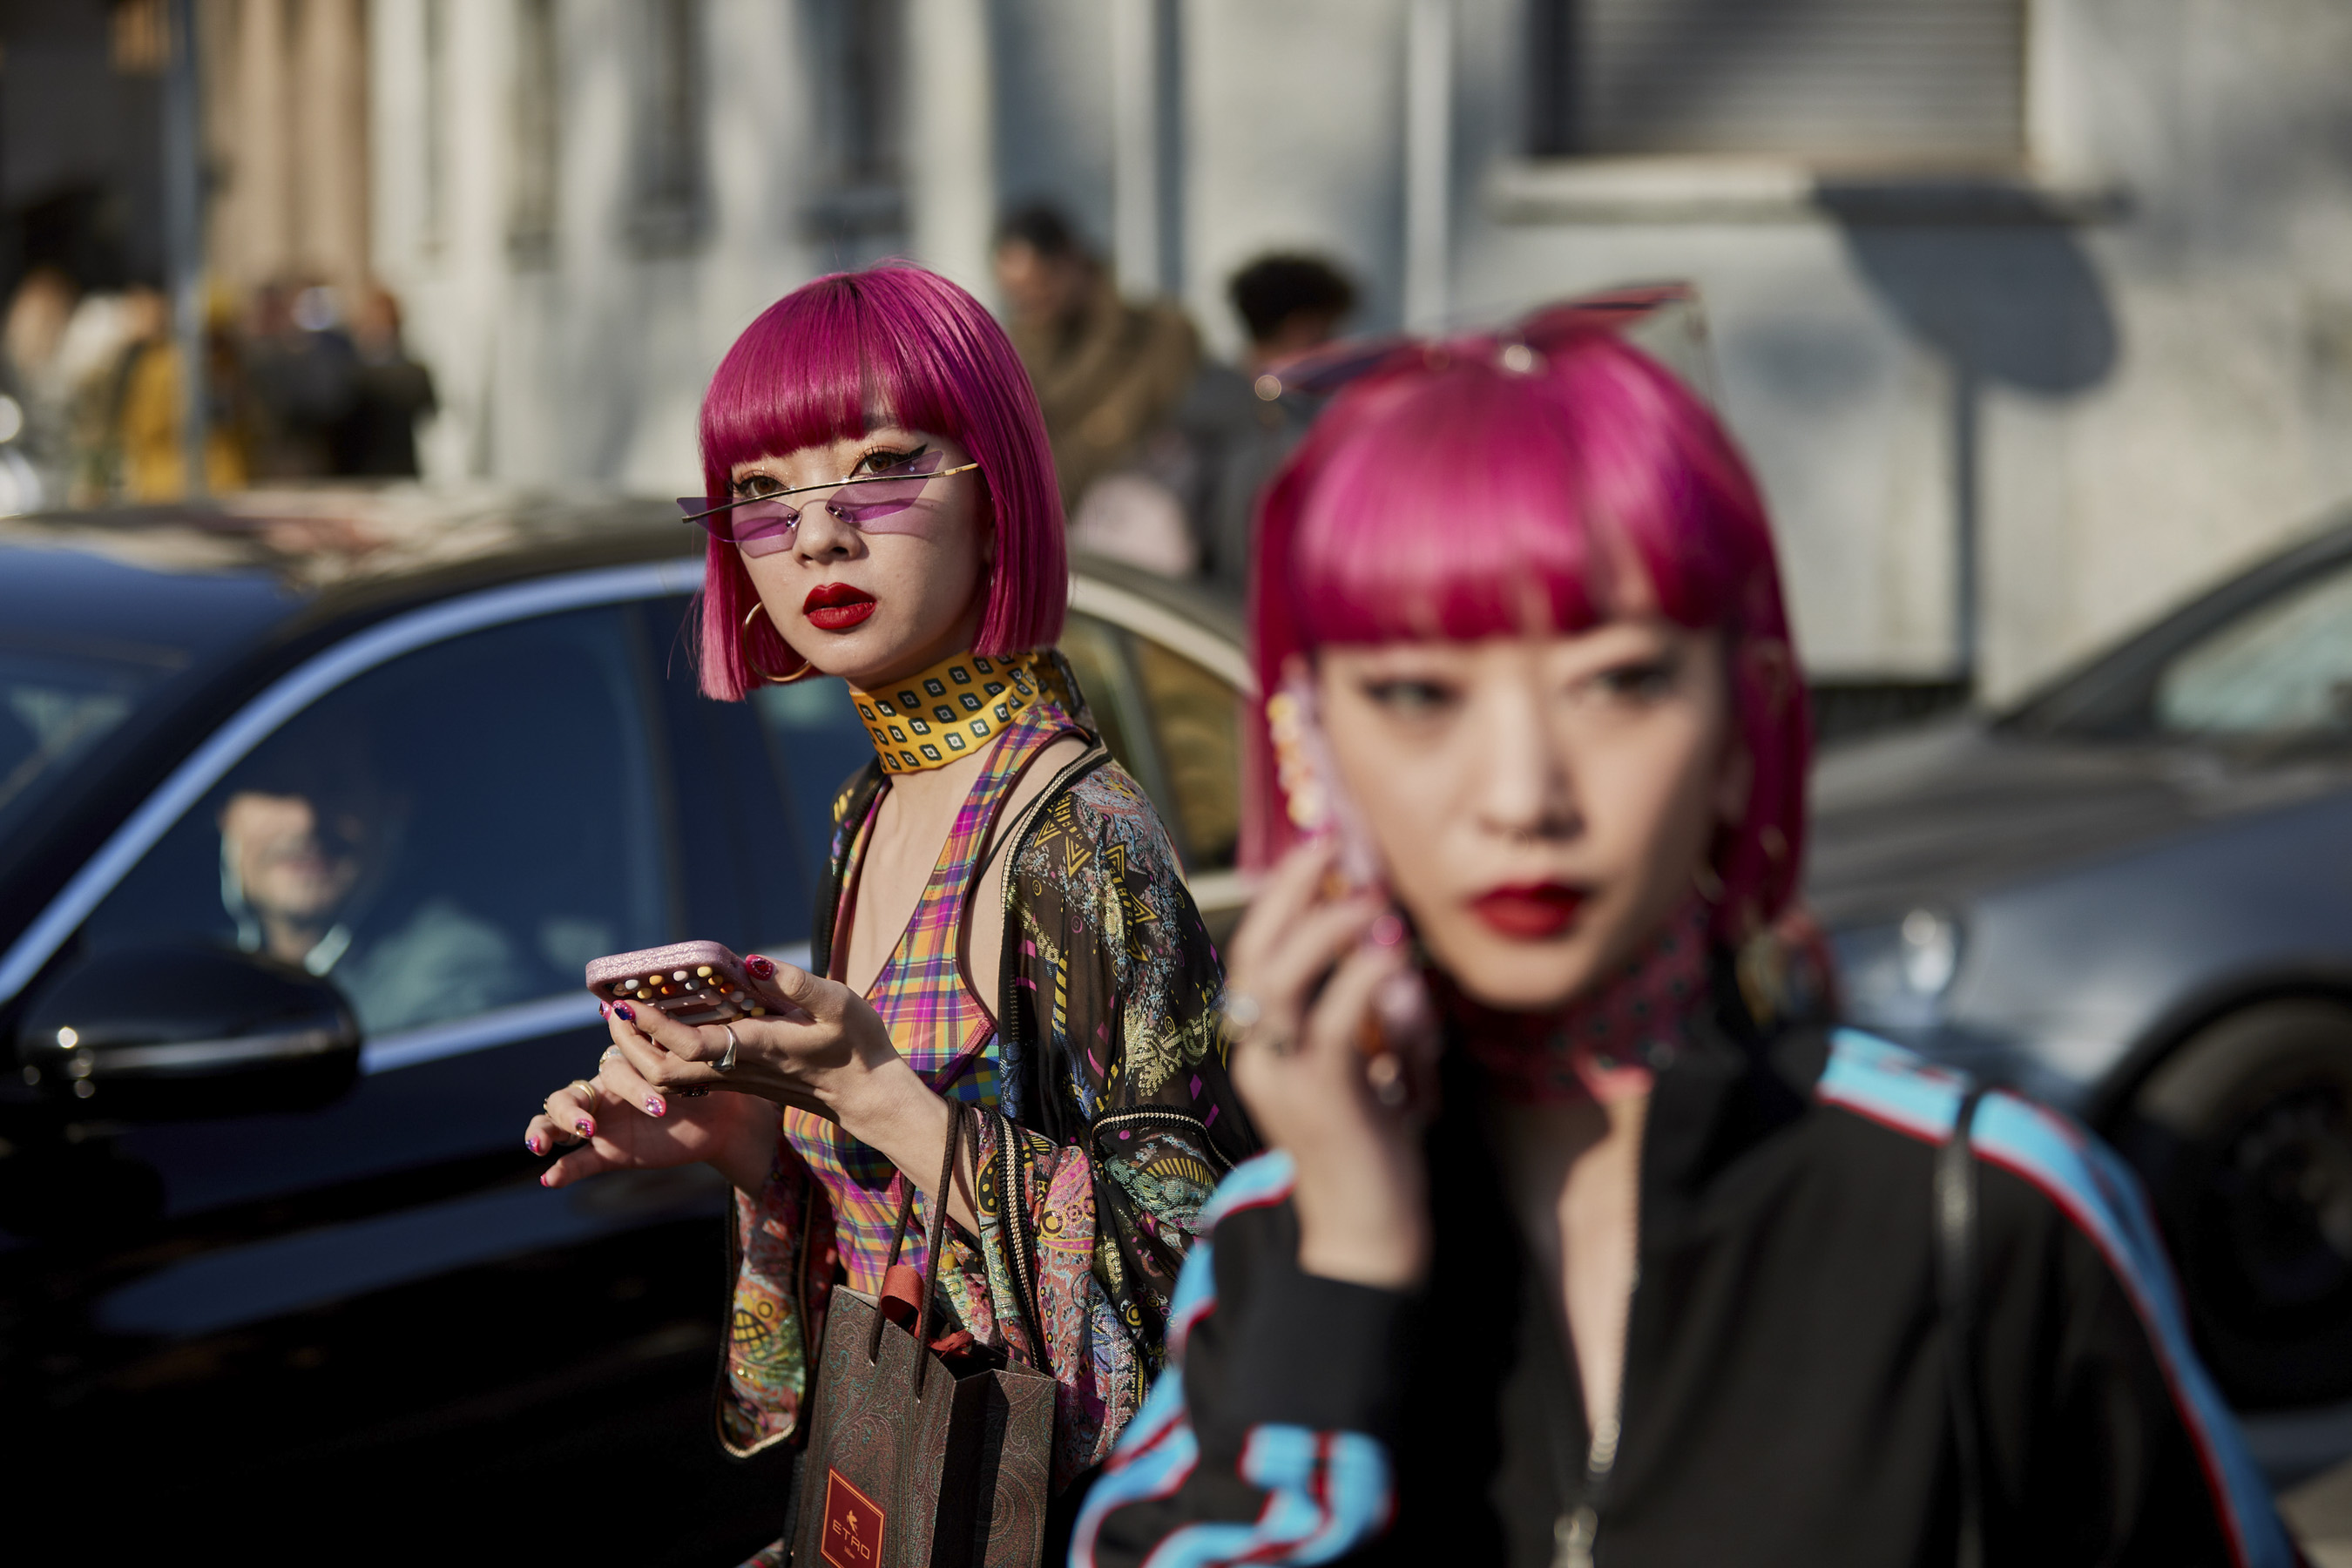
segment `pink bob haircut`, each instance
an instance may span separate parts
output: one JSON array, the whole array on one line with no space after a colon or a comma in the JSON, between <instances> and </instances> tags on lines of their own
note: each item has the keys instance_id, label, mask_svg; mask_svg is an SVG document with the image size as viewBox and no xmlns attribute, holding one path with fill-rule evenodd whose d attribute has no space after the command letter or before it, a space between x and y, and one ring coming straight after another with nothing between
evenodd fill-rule
<instances>
[{"instance_id":1,"label":"pink bob haircut","mask_svg":"<svg viewBox=\"0 0 2352 1568\"><path fill-rule=\"evenodd\" d=\"M1662 613L1687 627L1719 630L1730 662L1737 725L1755 768L1746 820L1717 837L1712 859L1725 889L1716 916L1718 935L1735 942L1780 914L1792 895L1802 847L1811 724L1795 667L1766 511L1746 466L1710 409L1671 374L1573 305L1532 319L1507 335L1405 345L1339 394L1261 498L1250 613L1260 691L1275 692L1288 661L1323 646L1582 631L1610 616L1626 568L1637 565ZM1266 866L1295 840L1263 724L1247 725L1244 863Z\"/></svg>"},{"instance_id":2,"label":"pink bob haircut","mask_svg":"<svg viewBox=\"0 0 2352 1568\"><path fill-rule=\"evenodd\" d=\"M1043 418L1030 381L1003 330L970 293L936 273L901 262L815 279L771 305L740 336L717 368L701 406L699 433L706 496L712 505L726 500L735 465L864 435L883 419L957 440L977 460L984 495L981 521L994 536L993 567L973 652L991 656L1052 645L1061 633L1069 589L1064 518ZM707 551L699 666L701 689L715 700L737 700L761 683L744 656L747 644L761 668L788 670L799 659L763 616L747 635L738 632L757 595L736 548L711 539Z\"/></svg>"}]
</instances>

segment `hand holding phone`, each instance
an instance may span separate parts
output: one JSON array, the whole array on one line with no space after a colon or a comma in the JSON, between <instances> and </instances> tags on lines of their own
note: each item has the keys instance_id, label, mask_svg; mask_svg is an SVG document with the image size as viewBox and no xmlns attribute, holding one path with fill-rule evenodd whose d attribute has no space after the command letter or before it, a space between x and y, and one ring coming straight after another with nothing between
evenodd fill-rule
<instances>
[{"instance_id":1,"label":"hand holding phone","mask_svg":"<svg viewBox=\"0 0 2352 1568\"><path fill-rule=\"evenodd\" d=\"M1308 837L1328 837L1335 843L1334 856L1321 892L1335 901L1366 891L1386 894L1385 878L1376 846L1342 784L1323 731L1312 681L1304 668L1290 670L1266 709L1279 780L1293 825ZM1395 976L1373 995L1372 1014L1357 1039L1372 1087L1385 1104L1401 1105L1409 1096L1405 1056L1426 1057L1435 1031L1434 1013L1420 973L1410 970ZM1362 941L1365 945L1393 945L1404 936L1401 916L1392 913L1377 921Z\"/></svg>"},{"instance_id":2,"label":"hand holding phone","mask_svg":"<svg viewBox=\"0 0 2352 1568\"><path fill-rule=\"evenodd\" d=\"M603 957L591 961L585 967L586 987L603 1002L647 1006L688 1026L727 1024L744 1017L762 1017L774 1010L740 958L722 944L708 941L688 942Z\"/></svg>"}]
</instances>

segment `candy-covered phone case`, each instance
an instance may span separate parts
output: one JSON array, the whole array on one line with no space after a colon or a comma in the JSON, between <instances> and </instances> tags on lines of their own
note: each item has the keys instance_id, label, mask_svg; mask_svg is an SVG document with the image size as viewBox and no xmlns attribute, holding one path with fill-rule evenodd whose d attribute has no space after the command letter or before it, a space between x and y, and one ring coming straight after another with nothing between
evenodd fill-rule
<instances>
[{"instance_id":1,"label":"candy-covered phone case","mask_svg":"<svg viewBox=\"0 0 2352 1568\"><path fill-rule=\"evenodd\" d=\"M727 1023L744 1016L764 1016L770 1010L754 996L742 961L721 943L695 941L591 960L585 969L586 987L602 1001L650 1005L670 1017L690 1026Z\"/></svg>"}]
</instances>

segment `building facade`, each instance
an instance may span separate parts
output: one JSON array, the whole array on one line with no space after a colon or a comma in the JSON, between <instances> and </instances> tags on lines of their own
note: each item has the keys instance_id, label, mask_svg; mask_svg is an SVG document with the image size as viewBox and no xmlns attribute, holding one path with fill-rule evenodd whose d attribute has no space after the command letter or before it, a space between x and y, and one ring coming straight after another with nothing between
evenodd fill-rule
<instances>
[{"instance_id":1,"label":"building facade","mask_svg":"<svg viewBox=\"0 0 2352 1568\"><path fill-rule=\"evenodd\" d=\"M1221 352L1239 340L1222 285L1235 267L1273 246L1325 251L1364 284L1360 329L1491 322L1552 298L1630 279L1692 278L1707 298L1722 403L1773 503L1805 662L1818 679L1973 682L1997 700L2327 515L2352 487L2352 11L2332 0L376 0L367 6L371 249L441 382L446 408L425 442L435 476L678 492L695 483L694 408L716 358L759 308L811 275L886 255L914 255L987 293L986 234L1001 204L1055 199L1098 241L1130 290L1177 294Z\"/></svg>"}]
</instances>

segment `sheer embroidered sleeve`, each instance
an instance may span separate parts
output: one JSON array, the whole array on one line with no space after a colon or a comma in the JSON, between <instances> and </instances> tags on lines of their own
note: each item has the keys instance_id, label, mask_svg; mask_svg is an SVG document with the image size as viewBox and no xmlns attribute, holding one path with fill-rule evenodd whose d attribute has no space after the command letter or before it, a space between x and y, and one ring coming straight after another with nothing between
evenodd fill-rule
<instances>
[{"instance_id":1,"label":"sheer embroidered sleeve","mask_svg":"<svg viewBox=\"0 0 2352 1568\"><path fill-rule=\"evenodd\" d=\"M982 1141L979 1258L1003 1346L1060 1383L1055 1483L1058 1488L1099 1461L1141 1403L1160 1364L1171 1293L1207 1200L1225 1170L1255 1150L1255 1140L1228 1081L1215 1020L1222 972L1163 827L1149 800L1123 770L1105 764L1050 798L1016 847L1009 878L1004 996L1000 1014L1003 1088L1000 1114L986 1119Z\"/></svg>"}]
</instances>

